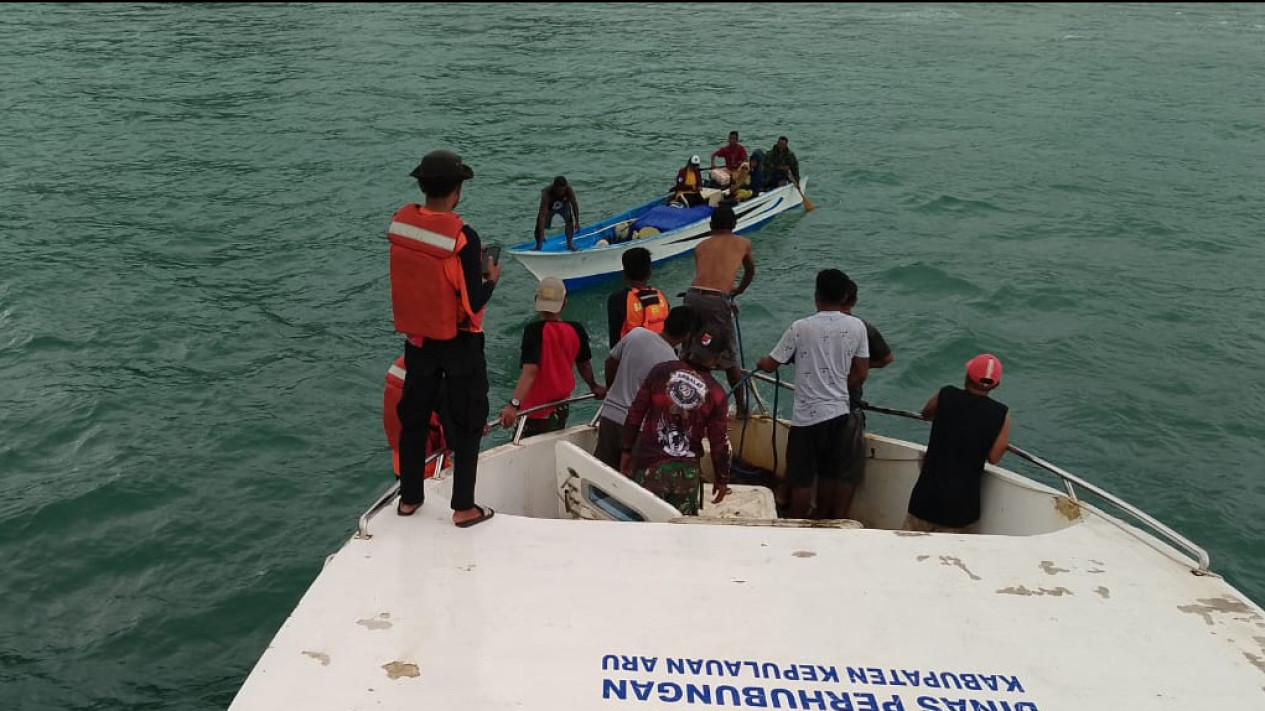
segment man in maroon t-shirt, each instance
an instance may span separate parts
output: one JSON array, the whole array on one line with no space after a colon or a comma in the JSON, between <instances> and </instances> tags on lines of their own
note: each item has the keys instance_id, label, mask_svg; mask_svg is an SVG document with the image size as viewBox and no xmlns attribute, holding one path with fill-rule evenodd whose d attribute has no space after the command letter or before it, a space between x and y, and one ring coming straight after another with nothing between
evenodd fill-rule
<instances>
[{"instance_id":1,"label":"man in maroon t-shirt","mask_svg":"<svg viewBox=\"0 0 1265 711\"><path fill-rule=\"evenodd\" d=\"M725 391L710 374L720 357L724 343L703 332L696 347L686 356L688 360L667 361L654 366L644 379L625 420L622 441L621 472L647 490L676 507L684 515L696 515L700 509L701 464L704 436L709 440L714 473L713 503L719 503L729 491L730 451L728 436L728 401Z\"/></svg>"},{"instance_id":2,"label":"man in maroon t-shirt","mask_svg":"<svg viewBox=\"0 0 1265 711\"><path fill-rule=\"evenodd\" d=\"M716 159L719 155L725 162L725 168L731 172L737 170L740 165L748 160L747 150L739 142L739 135L737 131L730 131L727 144L718 149L710 155L710 168L716 168Z\"/></svg>"},{"instance_id":3,"label":"man in maroon t-shirt","mask_svg":"<svg viewBox=\"0 0 1265 711\"><path fill-rule=\"evenodd\" d=\"M511 427L521 410L569 398L575 385L573 367L589 387L590 391L599 399L605 396L606 388L596 382L592 368L589 339L583 326L577 322L561 321L560 315L566 300L565 284L556 277L547 277L538 284L534 303L542 319L528 325L524 331L521 347L521 373L510 401L502 410L499 417L502 427ZM564 405L529 414L523 430L524 437L565 428L570 406Z\"/></svg>"}]
</instances>

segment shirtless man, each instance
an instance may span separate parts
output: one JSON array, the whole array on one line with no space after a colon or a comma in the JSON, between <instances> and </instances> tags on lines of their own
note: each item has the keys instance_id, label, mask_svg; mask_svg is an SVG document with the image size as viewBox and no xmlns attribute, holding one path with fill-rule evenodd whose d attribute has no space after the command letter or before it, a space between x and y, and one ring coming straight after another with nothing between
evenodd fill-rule
<instances>
[{"instance_id":1,"label":"shirtless man","mask_svg":"<svg viewBox=\"0 0 1265 711\"><path fill-rule=\"evenodd\" d=\"M574 190L568 183L565 176L557 176L550 185L541 190L535 233L536 250L542 250L545 230L551 227L555 214L563 219L567 248L572 251L577 251L572 242L575 228L579 225L579 209Z\"/></svg>"},{"instance_id":2,"label":"shirtless man","mask_svg":"<svg viewBox=\"0 0 1265 711\"><path fill-rule=\"evenodd\" d=\"M733 320L737 307L732 300L747 289L753 279L755 267L750 240L732 233L737 221L733 209L725 204L714 208L710 223L712 235L700 243L694 250L696 275L684 298L684 304L694 309L700 318L699 333L706 332L722 340L724 346L717 367L724 370L730 387L734 387L744 376L738 363L735 348L737 338ZM745 393L741 389L734 392L737 415L744 416L747 412ZM684 344L686 349L693 349L697 344L693 339ZM743 271L740 283L734 288L740 266Z\"/></svg>"}]
</instances>

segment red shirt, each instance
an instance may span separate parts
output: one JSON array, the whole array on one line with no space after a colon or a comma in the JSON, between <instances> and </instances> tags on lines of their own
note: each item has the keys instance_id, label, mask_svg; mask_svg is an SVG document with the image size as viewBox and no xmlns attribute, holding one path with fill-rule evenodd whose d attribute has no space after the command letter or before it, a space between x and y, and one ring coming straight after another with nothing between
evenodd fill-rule
<instances>
[{"instance_id":1,"label":"red shirt","mask_svg":"<svg viewBox=\"0 0 1265 711\"><path fill-rule=\"evenodd\" d=\"M522 403L522 409L569 398L575 386L574 366L578 362L587 362L591 360L591 354L588 335L579 323L541 320L531 323L525 328L522 341L520 365L534 364L538 366L537 376ZM542 419L549 416L554 410L547 409L528 415L528 419Z\"/></svg>"},{"instance_id":2,"label":"red shirt","mask_svg":"<svg viewBox=\"0 0 1265 711\"><path fill-rule=\"evenodd\" d=\"M730 468L730 448L727 431L728 415L728 400L725 391L709 373L681 360L674 360L658 364L649 371L629 410L624 426L623 441L625 447L632 446L631 463L633 470L639 470L672 460L699 460L703 454L702 441L705 436L710 442L713 467L718 484L728 484Z\"/></svg>"},{"instance_id":3,"label":"red shirt","mask_svg":"<svg viewBox=\"0 0 1265 711\"><path fill-rule=\"evenodd\" d=\"M745 147L740 144L736 144L732 145L726 144L712 154L714 157L719 156L724 159L726 169L733 170L738 168L741 163L748 160L748 155Z\"/></svg>"}]
</instances>

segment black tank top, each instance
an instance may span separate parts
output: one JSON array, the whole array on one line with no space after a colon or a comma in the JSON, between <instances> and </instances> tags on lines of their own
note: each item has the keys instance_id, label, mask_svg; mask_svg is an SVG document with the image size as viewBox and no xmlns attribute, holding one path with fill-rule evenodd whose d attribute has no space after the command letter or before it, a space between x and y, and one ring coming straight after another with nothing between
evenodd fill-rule
<instances>
[{"instance_id":1,"label":"black tank top","mask_svg":"<svg viewBox=\"0 0 1265 711\"><path fill-rule=\"evenodd\" d=\"M1007 406L986 396L973 395L960 388L946 386L939 392L937 409L920 475L911 495L908 511L916 517L946 527L963 527L976 521L980 516L980 483L988 453L1000 432L1008 410Z\"/></svg>"}]
</instances>

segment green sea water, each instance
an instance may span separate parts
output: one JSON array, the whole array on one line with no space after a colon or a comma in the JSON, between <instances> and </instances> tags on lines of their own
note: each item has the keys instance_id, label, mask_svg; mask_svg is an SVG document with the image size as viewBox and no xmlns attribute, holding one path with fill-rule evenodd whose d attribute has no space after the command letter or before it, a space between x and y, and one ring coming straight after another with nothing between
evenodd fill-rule
<instances>
[{"instance_id":1,"label":"green sea water","mask_svg":"<svg viewBox=\"0 0 1265 711\"><path fill-rule=\"evenodd\" d=\"M1265 230L1265 7L1258 5L678 5L10 5L0 15L0 605L0 709L223 709L321 566L392 476L380 418L384 372L403 347L391 328L385 228L395 208L419 196L408 174L423 153L442 146L460 152L476 171L460 210L486 241L507 246L530 239L538 190L557 173L569 176L587 219L614 214L664 191L689 154L709 154L735 129L750 150L789 136L817 210L784 214L753 235L757 271L739 320L747 364L768 351L790 321L812 312L812 276L822 267L841 267L860 284L860 314L880 327L897 358L866 383L869 401L914 410L941 385L960 382L963 362L979 351L997 353L1007 369L998 397L1014 409L1012 442L1137 504L1209 550L1216 570L1258 603L1265 602L1265 385ZM530 273L509 259L486 320L492 404L506 401L514 383L521 329L532 318ZM565 315L604 335L604 286L571 294ZM655 283L672 295L689 285L693 264L686 258L656 268ZM924 442L925 426L873 417L873 429Z\"/></svg>"}]
</instances>

